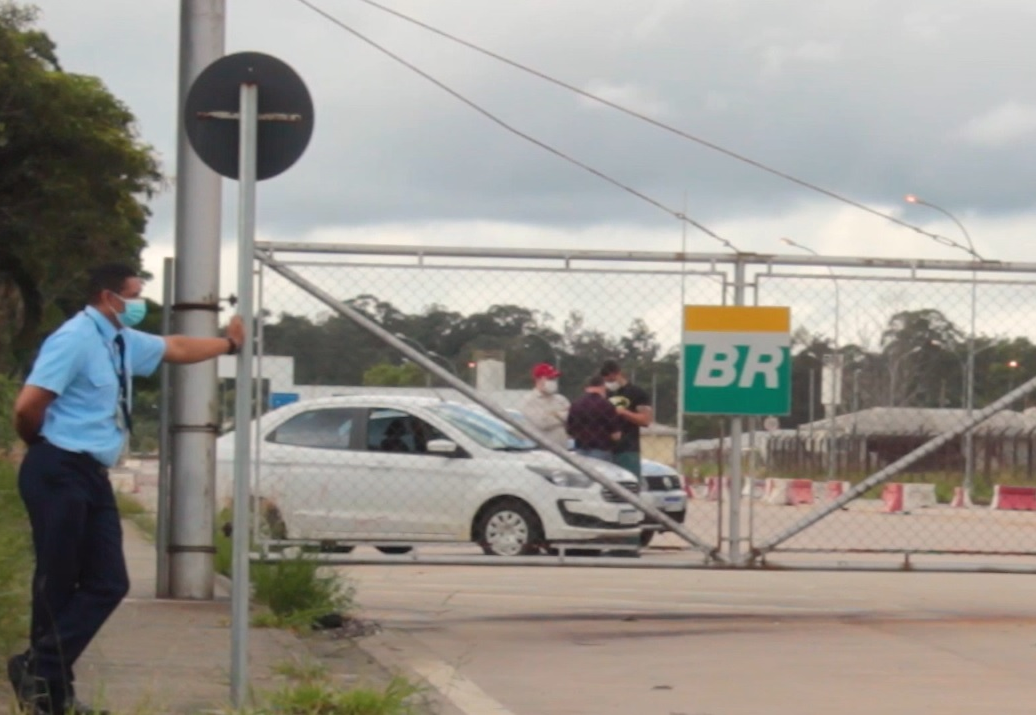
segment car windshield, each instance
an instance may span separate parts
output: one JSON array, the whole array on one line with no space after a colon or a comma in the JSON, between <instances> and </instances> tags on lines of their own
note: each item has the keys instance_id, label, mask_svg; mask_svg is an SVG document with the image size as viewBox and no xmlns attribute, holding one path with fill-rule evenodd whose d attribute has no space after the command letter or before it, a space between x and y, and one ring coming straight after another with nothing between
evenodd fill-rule
<instances>
[{"instance_id":1,"label":"car windshield","mask_svg":"<svg viewBox=\"0 0 1036 715\"><path fill-rule=\"evenodd\" d=\"M528 439L508 425L495 417L460 405L448 403L440 403L430 409L481 445L490 449L502 451L528 451L537 449L536 443Z\"/></svg>"}]
</instances>

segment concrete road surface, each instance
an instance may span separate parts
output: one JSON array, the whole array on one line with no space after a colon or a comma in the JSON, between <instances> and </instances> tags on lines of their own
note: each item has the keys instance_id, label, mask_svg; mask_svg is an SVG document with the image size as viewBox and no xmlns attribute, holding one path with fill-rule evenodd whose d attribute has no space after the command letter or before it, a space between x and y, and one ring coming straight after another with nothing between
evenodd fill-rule
<instances>
[{"instance_id":1,"label":"concrete road surface","mask_svg":"<svg viewBox=\"0 0 1036 715\"><path fill-rule=\"evenodd\" d=\"M1028 575L899 573L740 572L723 571L397 565L351 566L340 568L357 585L365 616L379 619L387 628L385 635L362 641L381 658L419 674L446 696L458 712L468 715L867 715L871 714L1036 713L1036 580ZM860 503L845 513L838 513L789 542L788 547L968 549L1036 551L1036 513L930 510L911 515L880 514L872 504ZM758 538L776 533L809 512L809 507L760 508L754 516ZM649 549L641 560L672 564L700 559L700 553L671 550L680 543L668 535L657 540L671 549ZM688 521L699 534L714 535L713 504L695 504ZM1036 558L1017 556L1003 559L1014 568L1036 566ZM477 553L476 546L430 547L431 552ZM153 506L153 484L142 478L140 497ZM841 554L826 559L847 563L879 557ZM997 560L986 554L976 560L988 564ZM784 554L777 561L795 561L797 556ZM902 559L884 554L885 564Z\"/></svg>"},{"instance_id":2,"label":"concrete road surface","mask_svg":"<svg viewBox=\"0 0 1036 715\"><path fill-rule=\"evenodd\" d=\"M735 715L835 713L842 715L917 713L1031 713L1036 711L1036 684L1032 674L1036 653L1036 581L1027 576L922 574L756 573L469 567L355 566L348 569L367 615L381 620L389 632L371 645L378 654L419 673L443 691L460 711L472 715Z\"/></svg>"}]
</instances>

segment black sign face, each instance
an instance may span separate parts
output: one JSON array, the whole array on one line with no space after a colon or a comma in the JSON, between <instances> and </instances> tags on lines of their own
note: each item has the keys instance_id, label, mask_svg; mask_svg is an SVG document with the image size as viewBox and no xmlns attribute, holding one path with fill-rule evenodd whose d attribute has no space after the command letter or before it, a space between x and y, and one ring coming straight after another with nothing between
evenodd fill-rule
<instances>
[{"instance_id":1,"label":"black sign face","mask_svg":"<svg viewBox=\"0 0 1036 715\"><path fill-rule=\"evenodd\" d=\"M293 165L308 145L314 127L314 111L311 98L304 83L291 67L278 59L261 53L244 52L226 56L212 63L196 79L187 96L184 111L185 128L190 143L201 159L213 170L225 177L237 179L239 170L239 120L240 88L242 84L256 84L258 97L257 179L262 180L278 175Z\"/></svg>"}]
</instances>

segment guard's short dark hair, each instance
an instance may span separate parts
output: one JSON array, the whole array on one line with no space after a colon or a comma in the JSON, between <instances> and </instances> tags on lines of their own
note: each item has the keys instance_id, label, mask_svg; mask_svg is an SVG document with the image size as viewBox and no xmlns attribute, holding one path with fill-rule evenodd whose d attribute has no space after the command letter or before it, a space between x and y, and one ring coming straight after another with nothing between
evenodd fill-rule
<instances>
[{"instance_id":1,"label":"guard's short dark hair","mask_svg":"<svg viewBox=\"0 0 1036 715\"><path fill-rule=\"evenodd\" d=\"M621 367L617 361L609 359L603 362L600 371L600 376L609 376L621 372Z\"/></svg>"},{"instance_id":2,"label":"guard's short dark hair","mask_svg":"<svg viewBox=\"0 0 1036 715\"><path fill-rule=\"evenodd\" d=\"M589 377L586 381L585 386L589 388L592 387L603 387L605 383L603 376L599 374L596 374Z\"/></svg>"},{"instance_id":3,"label":"guard's short dark hair","mask_svg":"<svg viewBox=\"0 0 1036 715\"><path fill-rule=\"evenodd\" d=\"M102 293L107 290L118 293L122 290L127 279L139 276L138 272L127 264L119 263L108 263L90 269L88 273L87 294L88 301L92 303L98 301Z\"/></svg>"}]
</instances>

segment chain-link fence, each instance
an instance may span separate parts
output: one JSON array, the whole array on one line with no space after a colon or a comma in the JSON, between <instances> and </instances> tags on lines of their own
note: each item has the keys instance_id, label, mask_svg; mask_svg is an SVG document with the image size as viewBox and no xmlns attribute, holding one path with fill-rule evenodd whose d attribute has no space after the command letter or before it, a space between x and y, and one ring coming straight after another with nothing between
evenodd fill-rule
<instances>
[{"instance_id":1,"label":"chain-link fence","mask_svg":"<svg viewBox=\"0 0 1036 715\"><path fill-rule=\"evenodd\" d=\"M907 555L912 566L944 567L968 554L974 567L1025 568L1016 557L1036 555L1036 420L1025 409L1036 357L1025 320L1036 306L1036 288L1026 267L962 263L835 261L789 257L309 246L261 246L258 294L263 416L257 426L253 490L270 544L305 542L323 550L365 560L378 552L432 561L478 560L478 553L555 562L679 566L725 563L799 565L834 552L843 567L868 567L868 553ZM680 411L684 368L682 306L731 304L742 294L746 304L792 307L791 412L776 419L743 419L744 439L731 440L731 419ZM228 447L221 448L220 495L228 495ZM981 409L1013 390L1016 398L987 416ZM619 374L597 379L610 359L619 363ZM637 563L608 557L640 555Z\"/></svg>"}]
</instances>

